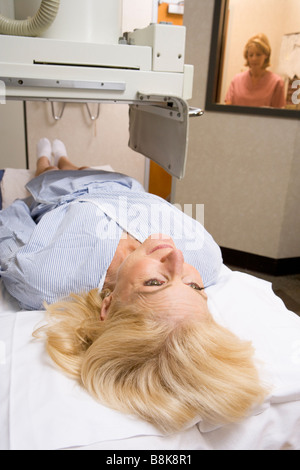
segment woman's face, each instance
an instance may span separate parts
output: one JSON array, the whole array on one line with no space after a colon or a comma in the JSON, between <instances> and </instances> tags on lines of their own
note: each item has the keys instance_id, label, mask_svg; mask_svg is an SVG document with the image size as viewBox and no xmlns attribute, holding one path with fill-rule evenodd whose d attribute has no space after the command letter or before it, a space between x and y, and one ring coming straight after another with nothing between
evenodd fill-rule
<instances>
[{"instance_id":1,"label":"woman's face","mask_svg":"<svg viewBox=\"0 0 300 470\"><path fill-rule=\"evenodd\" d=\"M175 320L191 315L196 318L203 318L208 315L207 300L201 276L195 268L185 262L181 251L177 249L172 239L162 234L151 236L125 259L118 269L115 288L112 295L124 302L135 301L152 309L162 315L168 314Z\"/></svg>"},{"instance_id":2,"label":"woman's face","mask_svg":"<svg viewBox=\"0 0 300 470\"><path fill-rule=\"evenodd\" d=\"M264 68L264 65L267 58L267 55L263 53L261 49L258 47L254 45L250 45L248 49L248 53L247 56L250 69L257 69L259 70Z\"/></svg>"}]
</instances>

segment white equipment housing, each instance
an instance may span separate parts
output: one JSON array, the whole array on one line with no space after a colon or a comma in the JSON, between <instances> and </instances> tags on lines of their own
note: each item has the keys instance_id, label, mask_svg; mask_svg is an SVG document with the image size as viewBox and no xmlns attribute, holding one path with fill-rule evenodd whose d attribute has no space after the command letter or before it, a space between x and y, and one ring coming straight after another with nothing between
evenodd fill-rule
<instances>
[{"instance_id":1,"label":"white equipment housing","mask_svg":"<svg viewBox=\"0 0 300 470\"><path fill-rule=\"evenodd\" d=\"M43 37L30 37L0 34L0 79L5 86L6 99L59 101L68 102L91 102L128 103L130 107L130 147L155 161L177 178L182 178L184 174L188 135L189 108L186 101L192 97L193 75L193 66L184 64L185 52L185 27L166 24L152 24L145 28L119 36L122 7L122 0L84 0L61 0L58 14L51 26L43 33ZM99 27L99 18L105 23Z\"/></svg>"}]
</instances>

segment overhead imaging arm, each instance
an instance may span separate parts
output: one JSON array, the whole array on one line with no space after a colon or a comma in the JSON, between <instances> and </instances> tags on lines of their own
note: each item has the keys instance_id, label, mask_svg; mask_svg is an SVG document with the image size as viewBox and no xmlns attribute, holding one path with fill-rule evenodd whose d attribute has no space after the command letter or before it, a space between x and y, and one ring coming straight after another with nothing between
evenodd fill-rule
<instances>
[{"instance_id":1,"label":"overhead imaging arm","mask_svg":"<svg viewBox=\"0 0 300 470\"><path fill-rule=\"evenodd\" d=\"M5 85L6 99L80 102L128 103L130 107L130 147L157 162L171 174L179 178L183 178L187 151L189 112L187 101L192 96L193 74L193 67L184 64L185 50L185 27L160 24L152 24L146 28L129 33L117 44L80 43L55 39L0 35L0 79ZM201 114L200 109L196 114Z\"/></svg>"}]
</instances>

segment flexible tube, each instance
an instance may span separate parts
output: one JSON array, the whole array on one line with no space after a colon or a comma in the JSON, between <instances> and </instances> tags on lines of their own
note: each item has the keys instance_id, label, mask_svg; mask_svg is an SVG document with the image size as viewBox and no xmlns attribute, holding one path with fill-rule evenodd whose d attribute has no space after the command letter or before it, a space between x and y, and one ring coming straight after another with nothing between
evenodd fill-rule
<instances>
[{"instance_id":1,"label":"flexible tube","mask_svg":"<svg viewBox=\"0 0 300 470\"><path fill-rule=\"evenodd\" d=\"M0 34L22 36L38 36L51 25L56 17L60 4L60 0L42 0L40 7L36 14L31 18L24 20L15 20L7 18L0 14Z\"/></svg>"}]
</instances>

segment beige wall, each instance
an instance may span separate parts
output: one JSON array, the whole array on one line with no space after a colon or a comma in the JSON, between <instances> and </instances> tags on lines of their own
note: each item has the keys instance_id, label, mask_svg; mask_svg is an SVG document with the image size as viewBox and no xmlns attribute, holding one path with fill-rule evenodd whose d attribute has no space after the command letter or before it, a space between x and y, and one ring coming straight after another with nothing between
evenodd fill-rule
<instances>
[{"instance_id":1,"label":"beige wall","mask_svg":"<svg viewBox=\"0 0 300 470\"><path fill-rule=\"evenodd\" d=\"M210 112L206 111L202 118L192 119L190 123L190 136L186 175L182 181L177 183L175 201L182 205L186 203L199 204L203 203L205 207L205 226L221 246L277 259L300 256L300 151L300 122L292 119ZM195 73L193 99L190 104L195 106L204 107L207 81L213 9L214 4L213 0L187 0L185 4L185 16L184 21L187 27L187 52L186 63L192 63L195 67Z\"/></svg>"},{"instance_id":2,"label":"beige wall","mask_svg":"<svg viewBox=\"0 0 300 470\"><path fill-rule=\"evenodd\" d=\"M27 111L28 140L29 158L29 168L35 168L36 156L36 143L42 137L47 137L52 141L56 138L63 140L66 146L70 158L76 165L96 166L109 164L117 171L125 173L136 178L143 184L144 178L144 157L128 148L128 105L119 105L100 104L100 118L93 122L90 119L85 105L73 103L67 104L62 119L56 122L52 117L50 103L40 102L27 102ZM93 112L97 112L93 103L90 108ZM59 111L60 104L56 103L54 108Z\"/></svg>"},{"instance_id":3,"label":"beige wall","mask_svg":"<svg viewBox=\"0 0 300 470\"><path fill-rule=\"evenodd\" d=\"M25 138L24 115L23 103L16 101L7 101L4 103L0 104L0 169L9 167L12 168L26 168L26 151Z\"/></svg>"}]
</instances>

